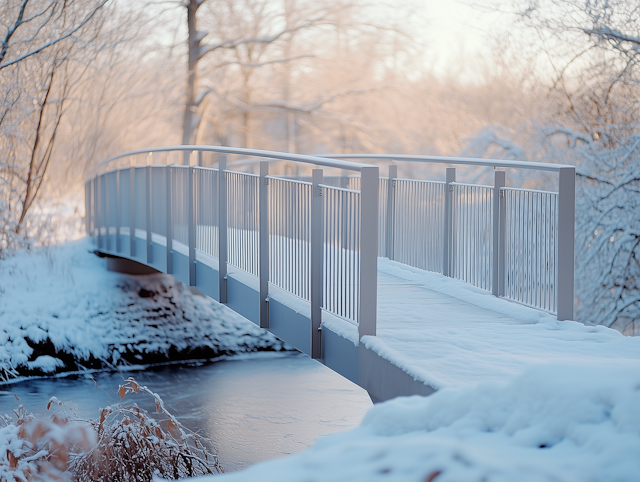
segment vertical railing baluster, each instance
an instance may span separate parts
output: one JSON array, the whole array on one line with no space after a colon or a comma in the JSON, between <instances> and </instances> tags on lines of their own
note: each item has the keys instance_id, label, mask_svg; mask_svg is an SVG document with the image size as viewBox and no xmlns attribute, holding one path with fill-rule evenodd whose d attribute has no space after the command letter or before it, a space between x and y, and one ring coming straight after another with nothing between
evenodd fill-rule
<instances>
[{"instance_id":1,"label":"vertical railing baluster","mask_svg":"<svg viewBox=\"0 0 640 482\"><path fill-rule=\"evenodd\" d=\"M102 233L102 229L104 224L104 211L103 192L103 188L102 175L97 175L97 198L98 214L97 219L98 229L97 227L98 245L100 249L105 249L104 241Z\"/></svg>"},{"instance_id":2,"label":"vertical railing baluster","mask_svg":"<svg viewBox=\"0 0 640 482\"><path fill-rule=\"evenodd\" d=\"M169 165L165 166L166 203L166 270L167 274L173 274L173 269L172 245L173 237L173 218L172 214L173 206L173 169L170 162L170 156L167 156L167 162Z\"/></svg>"},{"instance_id":3,"label":"vertical railing baluster","mask_svg":"<svg viewBox=\"0 0 640 482\"><path fill-rule=\"evenodd\" d=\"M311 294L310 298L311 310L311 346L312 358L317 359L322 358L321 347L321 334L320 330L321 324L323 292L324 238L324 202L322 194L323 188L319 187L323 182L323 169L312 169L311 220Z\"/></svg>"},{"instance_id":4,"label":"vertical railing baluster","mask_svg":"<svg viewBox=\"0 0 640 482\"><path fill-rule=\"evenodd\" d=\"M115 248L117 254L121 251L120 228L120 169L117 169L115 173L116 181L115 211L116 217L116 224L115 228L116 232L116 244Z\"/></svg>"},{"instance_id":5,"label":"vertical railing baluster","mask_svg":"<svg viewBox=\"0 0 640 482\"><path fill-rule=\"evenodd\" d=\"M99 224L98 219L98 205L99 207L98 198L98 191L97 187L99 178L97 175L93 178L92 185L92 195L93 199L92 208L92 234L95 239L95 243L99 246L99 231L96 235L96 228Z\"/></svg>"},{"instance_id":6,"label":"vertical railing baluster","mask_svg":"<svg viewBox=\"0 0 640 482\"><path fill-rule=\"evenodd\" d=\"M504 217L504 210L501 208L504 198L502 197L503 191L500 190L506 186L506 173L502 170L495 170L494 175L493 202L493 267L493 275L492 292L494 296L502 296L504 292L504 225L502 221Z\"/></svg>"},{"instance_id":7,"label":"vertical railing baluster","mask_svg":"<svg viewBox=\"0 0 640 482\"><path fill-rule=\"evenodd\" d=\"M507 228L506 225L506 198L504 190L498 189L497 195L498 197L498 216L497 220L498 228L497 249L493 253L497 253L498 275L497 291L496 296L505 296L505 288L507 276L506 257ZM506 186L506 179L502 179L505 186Z\"/></svg>"},{"instance_id":8,"label":"vertical railing baluster","mask_svg":"<svg viewBox=\"0 0 640 482\"><path fill-rule=\"evenodd\" d=\"M109 230L110 226L110 219L111 211L110 207L111 197L109 191L109 171L107 170L103 176L104 178L104 188L105 210L104 209L105 217L105 248L108 252L111 247Z\"/></svg>"},{"instance_id":9,"label":"vertical railing baluster","mask_svg":"<svg viewBox=\"0 0 640 482\"><path fill-rule=\"evenodd\" d=\"M130 177L129 181L130 189L130 200L129 204L130 212L130 257L134 259L136 255L135 242L136 219L135 212L135 168L132 164L129 169L130 169Z\"/></svg>"},{"instance_id":10,"label":"vertical railing baluster","mask_svg":"<svg viewBox=\"0 0 640 482\"><path fill-rule=\"evenodd\" d=\"M196 201L195 197L196 195L195 183L196 169L193 163L193 156L189 157L190 164L186 173L188 177L187 209L188 235L188 264L189 286L196 286L196 271L195 248L195 241L196 221L195 217L196 213L195 205ZM197 160L200 160L200 152L198 152Z\"/></svg>"},{"instance_id":11,"label":"vertical railing baluster","mask_svg":"<svg viewBox=\"0 0 640 482\"><path fill-rule=\"evenodd\" d=\"M85 181L84 188L85 186L85 230L87 235L91 236L91 204L92 206L91 197L91 181Z\"/></svg>"},{"instance_id":12,"label":"vertical railing baluster","mask_svg":"<svg viewBox=\"0 0 640 482\"><path fill-rule=\"evenodd\" d=\"M259 313L259 326L266 329L269 328L268 285L269 279L269 237L268 222L269 216L268 205L269 185L268 187L269 161L260 161L260 167L259 190L259 253L258 257L259 261L259 300L260 304Z\"/></svg>"},{"instance_id":13,"label":"vertical railing baluster","mask_svg":"<svg viewBox=\"0 0 640 482\"><path fill-rule=\"evenodd\" d=\"M219 256L218 261L219 265L219 303L227 303L227 255L228 251L227 240L227 190L226 177L227 159L225 155L219 155L218 193L218 218L219 222L218 233L218 244Z\"/></svg>"},{"instance_id":14,"label":"vertical railing baluster","mask_svg":"<svg viewBox=\"0 0 640 482\"><path fill-rule=\"evenodd\" d=\"M397 165L391 164L389 166L389 170L387 192L387 201L386 206L387 210L386 225L386 258L393 260L394 258L394 220L395 198L395 189L397 174Z\"/></svg>"},{"instance_id":15,"label":"vertical railing baluster","mask_svg":"<svg viewBox=\"0 0 640 482\"><path fill-rule=\"evenodd\" d=\"M455 182L456 174L455 168L446 168L445 202L445 214L443 240L443 274L446 276L452 276L452 251L453 229L453 223L452 219L453 215L453 207L452 203L453 199L453 186L450 184Z\"/></svg>"},{"instance_id":16,"label":"vertical railing baluster","mask_svg":"<svg viewBox=\"0 0 640 482\"><path fill-rule=\"evenodd\" d=\"M152 231L151 220L152 200L151 179L152 171L151 173L152 155L150 152L145 170L146 176L145 180L146 188L146 207L146 258L147 264L151 265L152 261Z\"/></svg>"}]
</instances>

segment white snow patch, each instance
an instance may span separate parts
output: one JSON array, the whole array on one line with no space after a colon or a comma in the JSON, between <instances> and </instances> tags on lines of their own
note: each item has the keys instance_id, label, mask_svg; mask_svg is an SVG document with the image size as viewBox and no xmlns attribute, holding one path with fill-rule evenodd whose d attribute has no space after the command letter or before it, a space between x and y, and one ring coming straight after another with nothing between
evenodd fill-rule
<instances>
[{"instance_id":1,"label":"white snow patch","mask_svg":"<svg viewBox=\"0 0 640 482\"><path fill-rule=\"evenodd\" d=\"M0 379L16 377L19 367L39 369L52 368L45 358L39 362L31 359L33 352L26 339L37 343L49 339L57 350L70 353L78 360L93 358L115 365L127 365L122 356L125 352L152 353L166 353L172 347L178 350L206 348L224 355L267 349L282 349L283 343L228 308L205 297L195 295L186 287L168 275L130 276L106 271L106 261L92 253L94 248L89 239L85 239L34 250L30 252L23 251L0 262Z\"/></svg>"},{"instance_id":2,"label":"white snow patch","mask_svg":"<svg viewBox=\"0 0 640 482\"><path fill-rule=\"evenodd\" d=\"M346 339L351 341L355 346L359 346L359 333L357 325L348 321L347 320L332 314L322 309L322 327L326 327L333 332Z\"/></svg>"},{"instance_id":3,"label":"white snow patch","mask_svg":"<svg viewBox=\"0 0 640 482\"><path fill-rule=\"evenodd\" d=\"M309 302L275 286L276 285L269 284L269 297L288 307L295 312L304 316L310 319L311 317L311 308Z\"/></svg>"},{"instance_id":4,"label":"white snow patch","mask_svg":"<svg viewBox=\"0 0 640 482\"><path fill-rule=\"evenodd\" d=\"M232 278L249 287L255 291L259 291L259 278L251 274L233 266L229 264L227 267L227 276Z\"/></svg>"},{"instance_id":5,"label":"white snow patch","mask_svg":"<svg viewBox=\"0 0 640 482\"><path fill-rule=\"evenodd\" d=\"M45 373L51 373L55 372L58 367L63 367L64 363L60 359L47 355L38 356L34 361L28 362L28 368L32 370L35 369L39 369Z\"/></svg>"},{"instance_id":6,"label":"white snow patch","mask_svg":"<svg viewBox=\"0 0 640 482\"><path fill-rule=\"evenodd\" d=\"M539 482L547 481L638 482L640 464L640 370L619 365L606 366L554 364L534 367L508 382L486 382L460 389L443 389L428 397L399 398L375 406L369 411L360 427L350 432L328 436L307 451L284 459L258 464L240 472L220 476L192 479L201 482L212 482L329 480L333 482L417 481L450 482Z\"/></svg>"}]
</instances>

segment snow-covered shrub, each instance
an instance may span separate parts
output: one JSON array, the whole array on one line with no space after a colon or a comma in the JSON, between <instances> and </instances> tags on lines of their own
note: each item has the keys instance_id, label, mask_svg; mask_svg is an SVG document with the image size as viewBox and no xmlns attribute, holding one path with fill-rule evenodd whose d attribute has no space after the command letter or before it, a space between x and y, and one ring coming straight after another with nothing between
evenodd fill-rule
<instances>
[{"instance_id":1,"label":"snow-covered shrub","mask_svg":"<svg viewBox=\"0 0 640 482\"><path fill-rule=\"evenodd\" d=\"M99 419L90 422L98 436L98 443L94 449L79 455L71 460L69 468L74 481L83 482L98 481L102 482L117 481L151 481L154 475L169 479L175 479L223 472L215 456L205 449L204 440L196 434L186 432L183 426L167 411L161 398L146 387L138 384L130 377L119 389L119 394L123 399L128 394L143 392L154 398L157 410L166 419L157 421L135 404L128 405L116 404L101 410Z\"/></svg>"},{"instance_id":2,"label":"snow-covered shrub","mask_svg":"<svg viewBox=\"0 0 640 482\"><path fill-rule=\"evenodd\" d=\"M221 473L222 469L215 456L206 449L206 440L197 434L189 433L171 413L167 411L160 396L130 378L118 389L123 400L127 394L142 393L152 396L162 420L157 420L135 404L117 404L101 409L99 418L91 420L79 419L75 413L54 397L50 400L47 408L55 411L47 420L39 419L27 413L21 403L12 416L0 417L0 479L4 482L46 482L59 481L90 482L131 481L150 482L155 475L168 479L177 479L192 476Z\"/></svg>"},{"instance_id":3,"label":"snow-covered shrub","mask_svg":"<svg viewBox=\"0 0 640 482\"><path fill-rule=\"evenodd\" d=\"M76 453L91 449L96 443L95 433L90 425L69 419L64 413L57 412L47 420L40 420L27 413L21 403L14 413L15 417L6 416L0 417L0 422L4 425L0 430L0 480L8 482L37 482L68 481L67 465Z\"/></svg>"}]
</instances>

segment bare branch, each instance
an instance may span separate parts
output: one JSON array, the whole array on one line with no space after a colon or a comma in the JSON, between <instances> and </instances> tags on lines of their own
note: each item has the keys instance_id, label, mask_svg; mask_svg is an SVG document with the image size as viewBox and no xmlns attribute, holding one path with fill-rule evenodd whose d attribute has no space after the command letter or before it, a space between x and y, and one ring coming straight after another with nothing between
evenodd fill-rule
<instances>
[{"instance_id":1,"label":"bare branch","mask_svg":"<svg viewBox=\"0 0 640 482\"><path fill-rule=\"evenodd\" d=\"M46 42L42 45L10 61L0 64L0 70L15 64L48 48L70 37L83 27L88 24L100 9L110 1L108 0L102 0L100 4L96 7L87 15L83 21L71 30L59 37L48 42ZM25 0L25 6L28 1L29 0Z\"/></svg>"}]
</instances>

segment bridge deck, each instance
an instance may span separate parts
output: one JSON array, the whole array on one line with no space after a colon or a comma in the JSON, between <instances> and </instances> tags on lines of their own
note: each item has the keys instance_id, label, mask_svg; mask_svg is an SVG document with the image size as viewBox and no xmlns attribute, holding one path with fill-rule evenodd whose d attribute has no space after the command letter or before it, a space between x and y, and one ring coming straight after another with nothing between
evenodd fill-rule
<instances>
[{"instance_id":1,"label":"bridge deck","mask_svg":"<svg viewBox=\"0 0 640 482\"><path fill-rule=\"evenodd\" d=\"M464 385L485 380L505 380L534 364L559 361L575 363L598 359L603 363L610 361L625 362L640 367L640 354L637 341L601 326L586 326L580 323L564 321L558 322L554 316L500 299L460 281L416 269L384 259L379 259L378 298L378 336L363 338L364 345L415 378L435 388Z\"/></svg>"}]
</instances>

